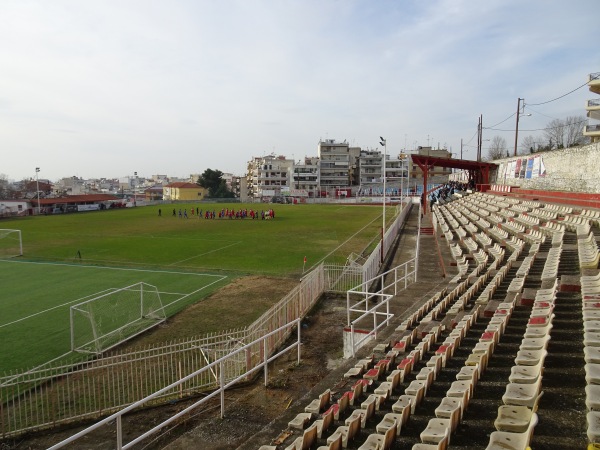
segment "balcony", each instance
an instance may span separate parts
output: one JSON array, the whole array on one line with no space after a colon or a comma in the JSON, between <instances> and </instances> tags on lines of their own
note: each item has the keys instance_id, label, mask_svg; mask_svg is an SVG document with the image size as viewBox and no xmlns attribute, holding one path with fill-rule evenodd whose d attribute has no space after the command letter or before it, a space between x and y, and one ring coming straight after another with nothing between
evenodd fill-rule
<instances>
[{"instance_id":1,"label":"balcony","mask_svg":"<svg viewBox=\"0 0 600 450\"><path fill-rule=\"evenodd\" d=\"M592 142L600 142L600 124L597 124L593 125L586 125L583 131L583 135L591 137Z\"/></svg>"},{"instance_id":2,"label":"balcony","mask_svg":"<svg viewBox=\"0 0 600 450\"><path fill-rule=\"evenodd\" d=\"M595 72L597 73L590 73L587 85L588 84L590 91L600 95L600 72Z\"/></svg>"},{"instance_id":3,"label":"balcony","mask_svg":"<svg viewBox=\"0 0 600 450\"><path fill-rule=\"evenodd\" d=\"M591 99L593 100L588 100L586 107L587 113L587 117L590 118L597 120L600 120L600 99Z\"/></svg>"}]
</instances>

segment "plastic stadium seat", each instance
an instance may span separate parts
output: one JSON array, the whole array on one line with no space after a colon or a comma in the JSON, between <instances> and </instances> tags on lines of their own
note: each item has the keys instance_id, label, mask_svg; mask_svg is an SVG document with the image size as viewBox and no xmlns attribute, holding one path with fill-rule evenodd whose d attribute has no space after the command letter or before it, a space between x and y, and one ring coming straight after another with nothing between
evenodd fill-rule
<instances>
[{"instance_id":1,"label":"plastic stadium seat","mask_svg":"<svg viewBox=\"0 0 600 450\"><path fill-rule=\"evenodd\" d=\"M305 407L305 412L310 413L319 414L329 404L331 396L331 392L328 388L326 391L319 395L319 399L314 399L310 404Z\"/></svg>"},{"instance_id":2,"label":"plastic stadium seat","mask_svg":"<svg viewBox=\"0 0 600 450\"><path fill-rule=\"evenodd\" d=\"M437 444L447 438L450 443L450 438L452 423L450 419L445 419L435 418L429 420L428 424L424 431L420 432L420 436L422 443Z\"/></svg>"},{"instance_id":3,"label":"plastic stadium seat","mask_svg":"<svg viewBox=\"0 0 600 450\"><path fill-rule=\"evenodd\" d=\"M498 414L494 424L496 430L517 433L523 433L528 429L533 415L536 413L539 402L539 400L543 394L542 391L538 396L532 408L529 408L525 406L501 405L498 409Z\"/></svg>"},{"instance_id":4,"label":"plastic stadium seat","mask_svg":"<svg viewBox=\"0 0 600 450\"><path fill-rule=\"evenodd\" d=\"M317 429L315 425L312 425L304 431L303 435L297 438L290 446L286 447L286 450L308 450L313 446L316 441L317 437Z\"/></svg>"},{"instance_id":5,"label":"plastic stadium seat","mask_svg":"<svg viewBox=\"0 0 600 450\"><path fill-rule=\"evenodd\" d=\"M391 446L396 436L396 427L391 426L384 434L370 434L364 444L359 447L359 450L388 450Z\"/></svg>"},{"instance_id":6,"label":"plastic stadium seat","mask_svg":"<svg viewBox=\"0 0 600 450\"><path fill-rule=\"evenodd\" d=\"M354 439L360 430L360 417L355 417L355 419L346 426L342 426L338 427L336 431L326 439L328 444L336 440L341 436L342 446L343 448L347 448L349 442Z\"/></svg>"},{"instance_id":7,"label":"plastic stadium seat","mask_svg":"<svg viewBox=\"0 0 600 450\"><path fill-rule=\"evenodd\" d=\"M490 436L489 443L485 450L527 450L534 428L538 421L537 414L533 413L528 427L525 432L517 433L498 431L493 432Z\"/></svg>"},{"instance_id":8,"label":"plastic stadium seat","mask_svg":"<svg viewBox=\"0 0 600 450\"><path fill-rule=\"evenodd\" d=\"M454 431L457 427L461 420L463 411L463 407L462 400L458 398L454 397L444 397L437 408L435 410L435 414L437 418L441 418L450 419L452 424L451 431Z\"/></svg>"}]
</instances>

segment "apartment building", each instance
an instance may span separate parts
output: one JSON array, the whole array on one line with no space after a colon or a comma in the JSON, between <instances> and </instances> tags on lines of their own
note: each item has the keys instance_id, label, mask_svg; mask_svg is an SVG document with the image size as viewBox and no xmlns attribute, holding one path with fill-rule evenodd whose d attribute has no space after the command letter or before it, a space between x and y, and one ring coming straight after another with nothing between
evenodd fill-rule
<instances>
[{"instance_id":1,"label":"apartment building","mask_svg":"<svg viewBox=\"0 0 600 450\"><path fill-rule=\"evenodd\" d=\"M586 105L587 117L596 123L588 123L584 128L583 135L589 137L592 143L600 142L600 99L597 98L588 100ZM590 92L600 95L600 72L589 74L588 85Z\"/></svg>"},{"instance_id":2,"label":"apartment building","mask_svg":"<svg viewBox=\"0 0 600 450\"><path fill-rule=\"evenodd\" d=\"M361 147L350 147L346 141L342 142L336 142L333 138L318 142L318 155L320 162L320 185L321 195L325 195L329 191L338 187L346 187L359 183L355 178L357 161L360 155Z\"/></svg>"},{"instance_id":3,"label":"apartment building","mask_svg":"<svg viewBox=\"0 0 600 450\"><path fill-rule=\"evenodd\" d=\"M259 157L254 157L248 164L246 179L247 179L248 194L250 198L272 197L281 195L282 187L289 189L291 180L290 175L295 162L291 159L288 159L284 156L275 156L275 154Z\"/></svg>"},{"instance_id":4,"label":"apartment building","mask_svg":"<svg viewBox=\"0 0 600 450\"><path fill-rule=\"evenodd\" d=\"M320 161L318 157L305 157L303 164L294 164L291 176L292 195L296 194L301 197L314 197L319 190L320 178Z\"/></svg>"}]
</instances>

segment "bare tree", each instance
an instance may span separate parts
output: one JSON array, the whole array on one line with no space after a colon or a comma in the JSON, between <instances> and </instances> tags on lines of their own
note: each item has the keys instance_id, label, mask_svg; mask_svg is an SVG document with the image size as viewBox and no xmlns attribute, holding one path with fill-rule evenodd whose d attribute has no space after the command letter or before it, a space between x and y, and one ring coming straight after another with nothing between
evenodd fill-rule
<instances>
[{"instance_id":1,"label":"bare tree","mask_svg":"<svg viewBox=\"0 0 600 450\"><path fill-rule=\"evenodd\" d=\"M539 140L533 136L529 135L529 136L524 137L521 142L520 149L521 149L520 154L527 154L535 152L536 150L540 145L541 144Z\"/></svg>"},{"instance_id":2,"label":"bare tree","mask_svg":"<svg viewBox=\"0 0 600 450\"><path fill-rule=\"evenodd\" d=\"M580 145L586 142L585 136L583 136L583 131L585 124L587 120L584 116L570 116L566 118L564 123L565 127L565 139L566 147Z\"/></svg>"},{"instance_id":3,"label":"bare tree","mask_svg":"<svg viewBox=\"0 0 600 450\"><path fill-rule=\"evenodd\" d=\"M546 127L544 134L547 141L550 142L549 147L550 150L555 149L559 149L564 148L565 136L565 130L566 126L564 121L559 119L553 119Z\"/></svg>"},{"instance_id":4,"label":"bare tree","mask_svg":"<svg viewBox=\"0 0 600 450\"><path fill-rule=\"evenodd\" d=\"M494 160L503 158L507 156L507 147L506 140L499 136L494 136L491 142L490 146L488 150L488 160Z\"/></svg>"}]
</instances>

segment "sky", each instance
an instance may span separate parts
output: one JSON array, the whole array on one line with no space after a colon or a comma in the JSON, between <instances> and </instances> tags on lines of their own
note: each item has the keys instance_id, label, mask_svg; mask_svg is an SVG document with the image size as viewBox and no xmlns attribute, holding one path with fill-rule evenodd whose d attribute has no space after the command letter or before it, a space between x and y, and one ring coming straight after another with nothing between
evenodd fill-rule
<instances>
[{"instance_id":1,"label":"sky","mask_svg":"<svg viewBox=\"0 0 600 450\"><path fill-rule=\"evenodd\" d=\"M40 180L75 176L87 178L165 175L184 178L209 168L241 175L252 158L273 153L297 160L316 155L319 140L334 139L372 150L379 146L379 136L386 137L390 156L420 146L446 147L459 157L462 138L464 159L475 159L477 122L483 115L483 140L499 135L513 148L517 98L525 98L525 114L519 122L519 137L538 136L551 120L585 115L585 101L595 97L585 85L591 73L600 72L596 0L388 0L72 0L0 0L0 175L12 180L35 178L38 166Z\"/></svg>"}]
</instances>

